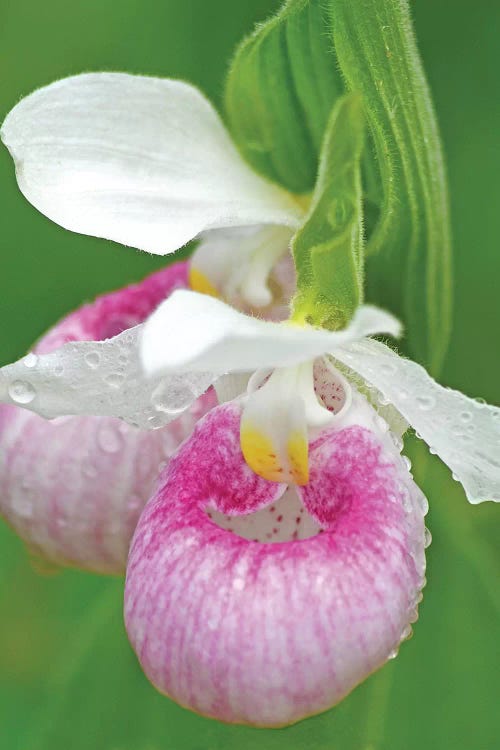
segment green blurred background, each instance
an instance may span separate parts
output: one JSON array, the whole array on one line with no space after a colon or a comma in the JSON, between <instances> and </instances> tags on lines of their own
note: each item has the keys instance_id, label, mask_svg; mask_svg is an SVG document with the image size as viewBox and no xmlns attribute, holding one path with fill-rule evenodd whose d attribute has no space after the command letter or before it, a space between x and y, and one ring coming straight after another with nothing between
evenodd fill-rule
<instances>
[{"instance_id":1,"label":"green blurred background","mask_svg":"<svg viewBox=\"0 0 500 750\"><path fill-rule=\"evenodd\" d=\"M499 635L500 611L498 535L500 510L492 506L469 507L461 491L436 459L424 465L422 448L410 444L417 472L432 505L427 521L435 539L428 552L428 583L413 640L403 644L399 657L366 682L335 710L285 730L267 731L225 726L193 715L158 695L144 678L127 643L121 619L122 582L74 572L43 571L29 560L23 546L4 525L0 525L0 749L11 750L214 750L261 748L265 750L409 750L426 747L430 750L493 750L500 747L499 676ZM499 403L499 238L498 181L500 173L500 99L498 90L500 5L489 0L420 0L412 3L419 42L434 94L448 160L455 242L455 316L453 340L442 380L471 394ZM267 0L81 0L0 0L0 119L24 94L59 77L87 70L122 70L190 79L220 104L227 61L239 38L280 3ZM4 148L0 154L1 231L0 360L2 364L22 355L32 341L60 316L95 294L140 278L162 261L104 241L67 233L36 212L18 192L10 159Z\"/></svg>"}]
</instances>

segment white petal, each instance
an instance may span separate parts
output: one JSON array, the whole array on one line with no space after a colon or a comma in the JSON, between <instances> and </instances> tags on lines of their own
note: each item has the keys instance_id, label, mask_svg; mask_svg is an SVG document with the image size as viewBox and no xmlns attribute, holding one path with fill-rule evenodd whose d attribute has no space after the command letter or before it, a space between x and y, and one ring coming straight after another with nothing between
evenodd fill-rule
<instances>
[{"instance_id":1,"label":"white petal","mask_svg":"<svg viewBox=\"0 0 500 750\"><path fill-rule=\"evenodd\" d=\"M301 211L289 194L261 178L243 162L214 108L196 88L184 82L117 73L91 73L64 79L39 90L22 100L6 118L0 134L14 158L20 188L29 201L44 214L67 229L109 239L159 254L165 254L180 247L207 228L270 223L297 226Z\"/></svg>"},{"instance_id":2,"label":"white petal","mask_svg":"<svg viewBox=\"0 0 500 750\"><path fill-rule=\"evenodd\" d=\"M141 345L141 355L145 369L151 374L171 371L209 371L222 374L228 372L243 372L269 367L284 367L297 364L331 351L337 346L374 333L399 334L399 323L386 312L368 306L359 308L349 326L341 331L333 332L295 325L265 321L242 314L215 298L185 290L176 290L144 323Z\"/></svg>"},{"instance_id":3,"label":"white petal","mask_svg":"<svg viewBox=\"0 0 500 750\"><path fill-rule=\"evenodd\" d=\"M273 295L268 283L276 264L288 253L293 232L289 227L279 226L256 226L231 229L213 230L203 233L200 243L191 257L190 266L190 274L191 288L197 291L219 296L239 309L255 308L260 309L267 307L273 302ZM267 319L269 315L261 315Z\"/></svg>"},{"instance_id":4,"label":"white petal","mask_svg":"<svg viewBox=\"0 0 500 750\"><path fill-rule=\"evenodd\" d=\"M400 357L380 342L365 340L335 351L335 357L347 365L376 387L399 411L428 445L451 469L455 478L461 482L471 503L477 503L487 500L500 501L500 409L474 400L457 391L445 388L436 383L419 364Z\"/></svg>"},{"instance_id":5,"label":"white petal","mask_svg":"<svg viewBox=\"0 0 500 750\"><path fill-rule=\"evenodd\" d=\"M86 415L118 417L136 426L149 429L159 428L178 417L211 385L216 376L207 372L151 378L144 376L138 354L140 325L105 341L69 343L50 353L38 356L30 355L36 360L24 358L0 369L0 402L17 404L49 419L65 415Z\"/></svg>"}]
</instances>

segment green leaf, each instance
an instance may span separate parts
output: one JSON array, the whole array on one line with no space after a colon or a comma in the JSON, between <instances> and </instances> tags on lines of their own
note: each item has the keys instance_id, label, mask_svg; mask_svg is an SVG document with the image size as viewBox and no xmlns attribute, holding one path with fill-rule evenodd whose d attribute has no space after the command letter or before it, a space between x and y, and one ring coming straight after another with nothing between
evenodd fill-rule
<instances>
[{"instance_id":1,"label":"green leaf","mask_svg":"<svg viewBox=\"0 0 500 750\"><path fill-rule=\"evenodd\" d=\"M361 98L352 93L340 99L332 112L326 131L317 181L309 214L304 225L295 236L292 246L297 273L297 294L293 303L293 319L332 329L342 328L348 323L363 296L363 260L362 193L360 164L364 142L364 121Z\"/></svg>"},{"instance_id":2,"label":"green leaf","mask_svg":"<svg viewBox=\"0 0 500 750\"><path fill-rule=\"evenodd\" d=\"M451 250L448 200L443 158L435 114L416 45L406 0L329 0L332 37L340 68L349 88L362 94L380 176L379 185L382 201L379 220L369 238L367 248L367 279L369 299L389 308L401 316L407 325L410 350L435 372L440 369L449 338L451 315Z\"/></svg>"},{"instance_id":3,"label":"green leaf","mask_svg":"<svg viewBox=\"0 0 500 750\"><path fill-rule=\"evenodd\" d=\"M344 89L336 64L335 57L327 31L327 18L322 3L303 0L288 0L278 14L262 25L240 45L232 64L227 81L225 100L230 129L237 144L245 157L255 169L296 193L308 193L314 188L320 149L332 105Z\"/></svg>"}]
</instances>

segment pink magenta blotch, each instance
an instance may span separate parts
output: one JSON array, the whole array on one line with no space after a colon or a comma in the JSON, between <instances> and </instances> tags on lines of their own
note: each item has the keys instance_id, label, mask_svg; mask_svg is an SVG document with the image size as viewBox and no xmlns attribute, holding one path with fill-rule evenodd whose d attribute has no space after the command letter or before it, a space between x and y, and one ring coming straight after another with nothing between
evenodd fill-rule
<instances>
[{"instance_id":1,"label":"pink magenta blotch","mask_svg":"<svg viewBox=\"0 0 500 750\"><path fill-rule=\"evenodd\" d=\"M216 402L212 390L195 402L189 411L174 422L155 432L141 431L114 418L78 416L61 418L50 422L28 411L9 405L0 405L0 513L37 555L56 563L73 565L103 573L124 573L129 543L141 510L151 494L160 469L192 429L197 419ZM34 350L38 354L48 353L70 341L104 340L142 322L172 290L187 286L187 263L181 262L153 274L139 283L102 296L67 316L40 340Z\"/></svg>"},{"instance_id":2,"label":"pink magenta blotch","mask_svg":"<svg viewBox=\"0 0 500 750\"><path fill-rule=\"evenodd\" d=\"M249 472L242 458L238 435L241 408L237 402L217 407L201 420L163 473L155 496L147 503L134 534L128 563L125 599L125 620L129 637L147 676L160 691L199 713L226 721L278 727L331 707L389 658L414 619L425 568L422 495L390 437L357 425L324 431L310 446L311 481L305 488L297 488L307 512L318 520L318 533L307 538L267 543L246 538L215 524L210 509L240 518L269 504L269 519L287 485L271 483ZM292 503L291 511L296 516L298 507ZM286 510L280 505L281 521Z\"/></svg>"}]
</instances>

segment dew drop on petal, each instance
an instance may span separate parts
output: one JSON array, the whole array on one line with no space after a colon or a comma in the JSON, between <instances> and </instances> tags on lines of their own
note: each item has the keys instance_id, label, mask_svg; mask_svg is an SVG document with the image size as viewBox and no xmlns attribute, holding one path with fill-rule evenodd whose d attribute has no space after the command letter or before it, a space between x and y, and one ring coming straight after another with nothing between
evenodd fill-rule
<instances>
[{"instance_id":1,"label":"dew drop on petal","mask_svg":"<svg viewBox=\"0 0 500 750\"><path fill-rule=\"evenodd\" d=\"M151 398L151 402L155 410L171 414L175 414L183 412L193 402L193 394L190 388L180 383L160 383L154 391Z\"/></svg>"},{"instance_id":2,"label":"dew drop on petal","mask_svg":"<svg viewBox=\"0 0 500 750\"><path fill-rule=\"evenodd\" d=\"M21 404L27 404L33 401L36 395L36 392L34 388L30 383L20 380L16 380L9 385L8 390L9 395L14 402Z\"/></svg>"},{"instance_id":3,"label":"dew drop on petal","mask_svg":"<svg viewBox=\"0 0 500 750\"><path fill-rule=\"evenodd\" d=\"M94 479L98 475L98 471L96 467L90 462L85 462L82 466L82 472L83 476L89 479Z\"/></svg>"},{"instance_id":4,"label":"dew drop on petal","mask_svg":"<svg viewBox=\"0 0 500 750\"><path fill-rule=\"evenodd\" d=\"M142 505L144 504L143 501L140 496L136 495L133 495L130 499L128 503L128 507L129 511L134 512L141 509Z\"/></svg>"},{"instance_id":5,"label":"dew drop on petal","mask_svg":"<svg viewBox=\"0 0 500 750\"><path fill-rule=\"evenodd\" d=\"M432 535L429 529L425 527L424 536L424 547L427 548L429 547L432 541Z\"/></svg>"},{"instance_id":6,"label":"dew drop on petal","mask_svg":"<svg viewBox=\"0 0 500 750\"><path fill-rule=\"evenodd\" d=\"M28 368L32 368L36 366L38 359L37 355L32 352L31 352L27 354L23 360L23 364Z\"/></svg>"},{"instance_id":7,"label":"dew drop on petal","mask_svg":"<svg viewBox=\"0 0 500 750\"><path fill-rule=\"evenodd\" d=\"M420 395L416 397L416 402L421 411L429 411L435 407L435 400L432 396L424 395Z\"/></svg>"},{"instance_id":8,"label":"dew drop on petal","mask_svg":"<svg viewBox=\"0 0 500 750\"><path fill-rule=\"evenodd\" d=\"M86 363L90 368L95 369L97 368L100 362L101 357L98 351L90 351L85 354L84 359Z\"/></svg>"},{"instance_id":9,"label":"dew drop on petal","mask_svg":"<svg viewBox=\"0 0 500 750\"><path fill-rule=\"evenodd\" d=\"M100 428L97 435L98 446L106 453L116 453L123 447L123 437L116 427L109 424L103 424Z\"/></svg>"},{"instance_id":10,"label":"dew drop on petal","mask_svg":"<svg viewBox=\"0 0 500 750\"><path fill-rule=\"evenodd\" d=\"M149 427L153 429L157 429L165 426L166 422L165 418L159 414L157 415L153 415L148 417L148 423Z\"/></svg>"},{"instance_id":11,"label":"dew drop on petal","mask_svg":"<svg viewBox=\"0 0 500 750\"><path fill-rule=\"evenodd\" d=\"M124 374L120 373L109 373L104 379L104 380L108 386L115 388L121 387L119 386L123 384L125 378Z\"/></svg>"},{"instance_id":12,"label":"dew drop on petal","mask_svg":"<svg viewBox=\"0 0 500 750\"><path fill-rule=\"evenodd\" d=\"M418 502L421 513L425 516L428 513L429 509L429 505L428 501L426 497L422 492L418 497Z\"/></svg>"},{"instance_id":13,"label":"dew drop on petal","mask_svg":"<svg viewBox=\"0 0 500 750\"><path fill-rule=\"evenodd\" d=\"M413 633L413 631L411 625L407 625L403 630L401 636L401 641L407 640L412 637Z\"/></svg>"}]
</instances>

